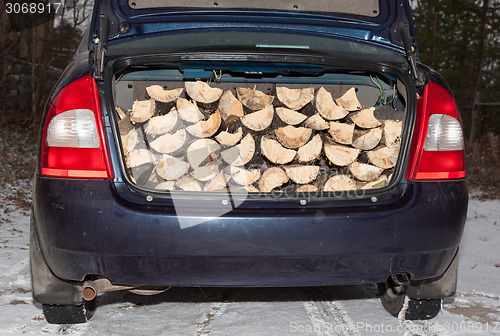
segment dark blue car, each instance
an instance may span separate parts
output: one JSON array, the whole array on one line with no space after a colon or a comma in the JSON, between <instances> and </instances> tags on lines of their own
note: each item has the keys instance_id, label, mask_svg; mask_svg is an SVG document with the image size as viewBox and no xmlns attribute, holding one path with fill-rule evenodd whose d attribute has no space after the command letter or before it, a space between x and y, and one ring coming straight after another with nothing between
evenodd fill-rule
<instances>
[{"instance_id":1,"label":"dark blue car","mask_svg":"<svg viewBox=\"0 0 500 336\"><path fill-rule=\"evenodd\" d=\"M201 1L98 0L95 4L91 25L74 59L56 85L43 116L38 166L35 178L30 251L34 300L41 303L48 323L84 323L92 313L90 307L99 293L125 289L150 294L175 286L211 286L272 287L380 284L382 305L389 313L407 319L429 319L439 312L443 298L453 295L456 289L458 252L466 216L468 196L465 180L463 134L460 116L449 88L438 73L418 62L418 51L409 3L405 0L294 1Z\"/></svg>"}]
</instances>

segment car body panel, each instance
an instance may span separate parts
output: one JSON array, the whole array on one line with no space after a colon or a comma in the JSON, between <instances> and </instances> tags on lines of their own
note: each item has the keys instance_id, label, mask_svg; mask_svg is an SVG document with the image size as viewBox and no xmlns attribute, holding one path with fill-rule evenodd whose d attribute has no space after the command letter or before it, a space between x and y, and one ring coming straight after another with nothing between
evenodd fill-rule
<instances>
[{"instance_id":1,"label":"car body panel","mask_svg":"<svg viewBox=\"0 0 500 336\"><path fill-rule=\"evenodd\" d=\"M464 181L411 183L408 191L400 201L390 206L378 206L350 209L299 207L292 209L235 209L220 217L210 217L210 207L191 207L192 216L205 219L200 224L183 228L173 207L150 207L123 202L109 181L70 181L37 177L34 197L36 222L44 224L38 228L42 251L49 266L56 275L64 279L81 280L88 274L99 274L118 284L183 285L221 285L274 286L351 284L382 281L391 273L409 272L417 279L439 276L446 268L457 250L465 221L468 197ZM269 267L260 269L260 261Z\"/></svg>"}]
</instances>

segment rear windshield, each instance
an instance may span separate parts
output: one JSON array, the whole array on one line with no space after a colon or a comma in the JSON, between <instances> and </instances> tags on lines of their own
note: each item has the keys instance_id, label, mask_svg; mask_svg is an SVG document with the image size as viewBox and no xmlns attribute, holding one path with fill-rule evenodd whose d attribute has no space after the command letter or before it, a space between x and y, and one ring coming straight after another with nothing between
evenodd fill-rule
<instances>
[{"instance_id":1,"label":"rear windshield","mask_svg":"<svg viewBox=\"0 0 500 336\"><path fill-rule=\"evenodd\" d=\"M335 56L351 58L364 58L374 61L401 61L401 54L390 49L377 46L368 42L356 42L346 39L321 37L304 34L292 34L260 32L251 32L219 31L217 32L189 32L173 34L164 34L151 37L134 39L127 42L111 42L108 51L110 55L124 55L145 54L201 50L226 51L236 51L253 50L264 51L268 50L297 51L306 51L323 53Z\"/></svg>"}]
</instances>

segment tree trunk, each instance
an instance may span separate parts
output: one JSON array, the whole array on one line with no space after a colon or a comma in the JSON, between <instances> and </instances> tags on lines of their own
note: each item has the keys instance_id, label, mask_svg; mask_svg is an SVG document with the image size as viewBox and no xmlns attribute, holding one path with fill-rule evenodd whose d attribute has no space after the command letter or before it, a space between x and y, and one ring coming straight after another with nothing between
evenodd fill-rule
<instances>
[{"instance_id":1,"label":"tree trunk","mask_svg":"<svg viewBox=\"0 0 500 336\"><path fill-rule=\"evenodd\" d=\"M481 96L479 91L474 91L475 93L473 99L471 114L471 127L469 135L469 143L472 143L475 139L477 135L478 123L480 120L480 108L481 107L476 104L480 103L481 97L480 99Z\"/></svg>"},{"instance_id":2,"label":"tree trunk","mask_svg":"<svg viewBox=\"0 0 500 336\"><path fill-rule=\"evenodd\" d=\"M471 126L469 136L469 142L471 143L475 140L477 133L477 129L480 128L480 111L476 107L476 97L479 93L480 83L481 85L482 70L484 54L486 34L486 30L487 18L489 6L489 0L483 0L483 4L481 12L479 31L478 38L477 58L474 64L472 73L476 75L474 86L472 91L474 95L472 100L471 109Z\"/></svg>"}]
</instances>

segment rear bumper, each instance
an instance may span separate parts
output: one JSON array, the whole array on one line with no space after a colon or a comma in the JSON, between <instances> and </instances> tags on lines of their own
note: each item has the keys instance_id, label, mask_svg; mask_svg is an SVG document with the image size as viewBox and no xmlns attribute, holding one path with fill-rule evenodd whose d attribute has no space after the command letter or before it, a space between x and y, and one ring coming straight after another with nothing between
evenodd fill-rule
<instances>
[{"instance_id":1,"label":"rear bumper","mask_svg":"<svg viewBox=\"0 0 500 336\"><path fill-rule=\"evenodd\" d=\"M208 218L207 222L181 229L174 208L140 207L128 204L118 197L109 181L69 181L37 177L35 185L35 217L42 253L52 272L61 279L79 281L89 274L101 275L115 284L130 284L189 286L306 286L352 284L384 282L390 273L410 273L416 281L441 275L453 259L461 238L466 217L468 197L465 181L411 183L400 200L391 205L356 208L315 208L236 209L220 217ZM192 218L206 217L211 209L202 209L193 204Z\"/></svg>"}]
</instances>

